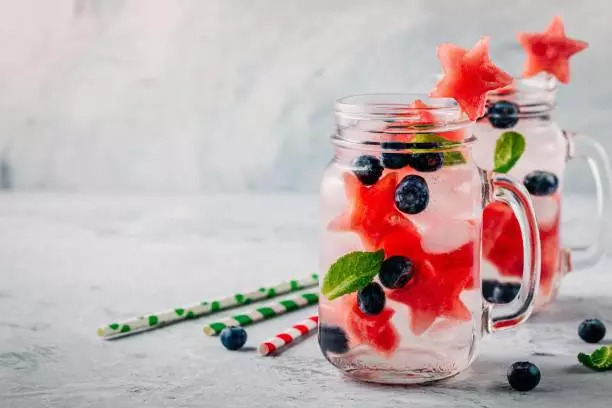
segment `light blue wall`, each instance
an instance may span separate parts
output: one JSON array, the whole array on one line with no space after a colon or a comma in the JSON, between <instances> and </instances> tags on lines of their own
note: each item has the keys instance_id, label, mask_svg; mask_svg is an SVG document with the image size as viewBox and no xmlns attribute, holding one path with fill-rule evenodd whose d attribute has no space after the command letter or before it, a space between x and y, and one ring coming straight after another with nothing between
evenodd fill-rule
<instances>
[{"instance_id":1,"label":"light blue wall","mask_svg":"<svg viewBox=\"0 0 612 408\"><path fill-rule=\"evenodd\" d=\"M0 154L10 170L14 188L80 191L196 191L287 190L316 191L320 174L330 155L327 137L332 127L331 106L335 97L362 92L420 90L439 67L433 47L446 40L470 47L482 34L492 35L492 56L502 67L516 73L524 58L515 40L515 31L542 30L555 13L563 16L569 35L589 41L592 46L572 62L573 83L560 90L558 116L561 124L591 133L612 149L611 134L612 1L450 1L227 0L24 0L1 3L0 11ZM583 185L581 175L568 179L573 186Z\"/></svg>"}]
</instances>

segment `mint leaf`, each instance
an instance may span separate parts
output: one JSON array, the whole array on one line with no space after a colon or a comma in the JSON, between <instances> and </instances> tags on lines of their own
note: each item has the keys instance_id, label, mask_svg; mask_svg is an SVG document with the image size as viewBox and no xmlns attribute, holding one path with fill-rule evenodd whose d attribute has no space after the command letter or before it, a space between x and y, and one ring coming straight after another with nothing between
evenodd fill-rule
<instances>
[{"instance_id":1,"label":"mint leaf","mask_svg":"<svg viewBox=\"0 0 612 408\"><path fill-rule=\"evenodd\" d=\"M599 371L603 371L612 369L612 346L605 346L596 350L589 355L582 353L578 353L578 361L587 367L594 370Z\"/></svg>"},{"instance_id":2,"label":"mint leaf","mask_svg":"<svg viewBox=\"0 0 612 408\"><path fill-rule=\"evenodd\" d=\"M456 145L458 143L447 140L437 134L428 133L416 134L410 143L435 143L441 145L441 147ZM442 151L443 158L443 162L444 166L450 166L460 164L465 164L466 160L462 153L458 151ZM434 151L437 149L432 149L430 150Z\"/></svg>"},{"instance_id":3,"label":"mint leaf","mask_svg":"<svg viewBox=\"0 0 612 408\"><path fill-rule=\"evenodd\" d=\"M526 145L524 137L519 132L509 131L501 134L496 143L494 158L494 171L500 173L507 173L516 163L522 155L525 149L525 145Z\"/></svg>"},{"instance_id":4,"label":"mint leaf","mask_svg":"<svg viewBox=\"0 0 612 408\"><path fill-rule=\"evenodd\" d=\"M324 278L321 291L324 296L331 300L343 295L354 292L361 289L370 283L377 274L384 259L384 251L380 250L376 252L367 252L357 251L346 254L339 258L332 264Z\"/></svg>"},{"instance_id":5,"label":"mint leaf","mask_svg":"<svg viewBox=\"0 0 612 408\"><path fill-rule=\"evenodd\" d=\"M591 361L595 367L602 369L612 368L612 348L605 346L594 351L591 355Z\"/></svg>"},{"instance_id":6,"label":"mint leaf","mask_svg":"<svg viewBox=\"0 0 612 408\"><path fill-rule=\"evenodd\" d=\"M597 370L597 369L592 363L590 355L583 353L579 353L577 357L579 362L590 369Z\"/></svg>"},{"instance_id":7,"label":"mint leaf","mask_svg":"<svg viewBox=\"0 0 612 408\"><path fill-rule=\"evenodd\" d=\"M420 133L415 135L411 141L411 143L427 143L448 144L456 144L456 143L443 138L437 134L433 133Z\"/></svg>"},{"instance_id":8,"label":"mint leaf","mask_svg":"<svg viewBox=\"0 0 612 408\"><path fill-rule=\"evenodd\" d=\"M466 160L462 153L458 151L448 151L446 152L442 152L443 156L443 162L444 166L449 166L461 164L465 164Z\"/></svg>"}]
</instances>

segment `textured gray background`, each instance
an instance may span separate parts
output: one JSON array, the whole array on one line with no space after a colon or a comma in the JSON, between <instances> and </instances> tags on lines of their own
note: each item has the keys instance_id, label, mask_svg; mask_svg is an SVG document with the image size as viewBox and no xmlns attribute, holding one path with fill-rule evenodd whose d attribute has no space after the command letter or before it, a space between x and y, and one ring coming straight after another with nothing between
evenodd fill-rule
<instances>
[{"instance_id":1,"label":"textured gray background","mask_svg":"<svg viewBox=\"0 0 612 408\"><path fill-rule=\"evenodd\" d=\"M135 191L170 192L277 190L315 191L323 168L331 155L327 140L332 125L331 102L339 96L361 92L422 90L439 67L434 50L435 45L446 40L470 47L482 34L492 35L492 56L506 70L518 73L524 57L515 40L516 31L543 30L555 13L564 17L569 35L589 41L592 46L572 62L573 82L560 91L558 119L561 124L591 133L612 148L607 132L610 127L609 107L612 99L610 42L612 38L612 3L608 1L441 1L217 0L3 0L0 7L0 157L4 187L69 191ZM568 182L573 187L581 184L581 176L575 175Z\"/></svg>"}]
</instances>

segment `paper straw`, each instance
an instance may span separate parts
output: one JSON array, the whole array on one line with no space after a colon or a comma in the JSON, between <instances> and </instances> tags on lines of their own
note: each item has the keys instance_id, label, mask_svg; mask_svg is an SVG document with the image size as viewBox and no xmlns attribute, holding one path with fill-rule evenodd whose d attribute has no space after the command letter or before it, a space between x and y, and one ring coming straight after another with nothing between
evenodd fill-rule
<instances>
[{"instance_id":1,"label":"paper straw","mask_svg":"<svg viewBox=\"0 0 612 408\"><path fill-rule=\"evenodd\" d=\"M237 293L221 299L196 303L172 309L159 313L145 315L119 322L112 323L102 327L97 330L98 335L104 338L115 338L157 328L180 321L190 319L261 300L275 297L287 293L318 285L318 274L313 274L305 278L287 281L271 287L263 287L247 293Z\"/></svg>"},{"instance_id":2,"label":"paper straw","mask_svg":"<svg viewBox=\"0 0 612 408\"><path fill-rule=\"evenodd\" d=\"M283 347L288 345L297 339L306 335L317 328L318 320L318 315L313 315L308 318L300 322L288 329L275 335L275 336L261 343L258 347L258 351L262 356L266 356Z\"/></svg>"},{"instance_id":3,"label":"paper straw","mask_svg":"<svg viewBox=\"0 0 612 408\"><path fill-rule=\"evenodd\" d=\"M224 328L234 326L245 326L263 320L271 318L310 305L318 303L318 295L315 293L304 293L276 302L271 303L265 306L251 310L245 313L239 314L206 324L203 328L204 333L210 336L219 334Z\"/></svg>"}]
</instances>

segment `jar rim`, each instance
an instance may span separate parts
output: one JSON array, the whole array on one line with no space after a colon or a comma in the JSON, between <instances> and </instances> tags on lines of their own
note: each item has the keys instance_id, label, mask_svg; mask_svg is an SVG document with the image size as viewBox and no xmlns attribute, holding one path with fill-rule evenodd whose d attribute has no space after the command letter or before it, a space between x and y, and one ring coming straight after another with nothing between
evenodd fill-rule
<instances>
[{"instance_id":1,"label":"jar rim","mask_svg":"<svg viewBox=\"0 0 612 408\"><path fill-rule=\"evenodd\" d=\"M515 104L519 110L519 118L525 118L550 116L550 112L554 109L557 86L557 81L555 77L547 73L529 77L516 77L510 86L489 92L487 99L488 105L503 101Z\"/></svg>"},{"instance_id":2,"label":"jar rim","mask_svg":"<svg viewBox=\"0 0 612 408\"><path fill-rule=\"evenodd\" d=\"M534 98L539 95L543 98L547 98L549 94L554 93L557 89L557 84L558 82L554 76L546 73L530 77L514 77L510 88L506 87L495 90L489 92L489 96L501 97L509 95L528 95Z\"/></svg>"},{"instance_id":3,"label":"jar rim","mask_svg":"<svg viewBox=\"0 0 612 408\"><path fill-rule=\"evenodd\" d=\"M334 109L336 113L345 114L356 114L365 117L371 116L379 119L383 116L407 116L424 111L428 111L448 115L452 115L462 119L464 115L460 107L454 99L442 97L432 97L423 93L368 93L345 96L336 100ZM415 101L422 101L426 106L414 106Z\"/></svg>"},{"instance_id":4,"label":"jar rim","mask_svg":"<svg viewBox=\"0 0 612 408\"><path fill-rule=\"evenodd\" d=\"M350 149L357 149L363 151L367 151L387 153L416 153L443 152L452 151L470 146L477 140L473 134L465 139L458 141L447 141L449 140L434 142L429 141L425 142L396 142L369 140L358 140L345 138L337 134L332 134L330 137L331 143L337 146Z\"/></svg>"},{"instance_id":5,"label":"jar rim","mask_svg":"<svg viewBox=\"0 0 612 408\"><path fill-rule=\"evenodd\" d=\"M348 96L338 99L335 104L336 134L332 141L336 145L343 144L342 140L349 143L345 146L376 148L384 147L384 143L395 142L410 142L414 135L421 134L440 134L467 130L474 122L468 118L459 105L454 99L433 97L420 93L373 93ZM455 147L447 144L433 147L429 141L423 144L411 143L406 149L428 148L426 149ZM461 135L462 140L470 136L467 133ZM456 132L453 140L458 138Z\"/></svg>"},{"instance_id":6,"label":"jar rim","mask_svg":"<svg viewBox=\"0 0 612 408\"><path fill-rule=\"evenodd\" d=\"M433 132L451 127L456 128L466 127L473 123L467 116L456 101L451 98L432 97L422 93L373 93L353 95L341 98L336 101L334 109L337 124L339 128L357 123L386 123L384 130L380 128L376 129L382 133L423 133L424 126Z\"/></svg>"}]
</instances>

